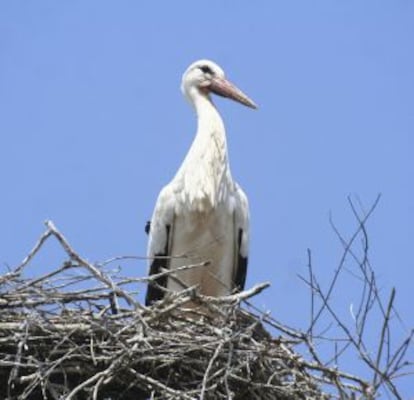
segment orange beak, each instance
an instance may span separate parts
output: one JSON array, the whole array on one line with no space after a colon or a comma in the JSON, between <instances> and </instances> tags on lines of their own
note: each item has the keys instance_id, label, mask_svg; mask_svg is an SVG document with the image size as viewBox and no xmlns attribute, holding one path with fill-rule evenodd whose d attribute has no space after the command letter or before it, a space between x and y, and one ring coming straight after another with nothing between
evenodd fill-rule
<instances>
[{"instance_id":1,"label":"orange beak","mask_svg":"<svg viewBox=\"0 0 414 400\"><path fill-rule=\"evenodd\" d=\"M228 98L238 102L250 108L257 109L257 105L246 95L232 83L226 79L220 78L213 78L210 83L207 87L211 92L216 94L220 96Z\"/></svg>"}]
</instances>

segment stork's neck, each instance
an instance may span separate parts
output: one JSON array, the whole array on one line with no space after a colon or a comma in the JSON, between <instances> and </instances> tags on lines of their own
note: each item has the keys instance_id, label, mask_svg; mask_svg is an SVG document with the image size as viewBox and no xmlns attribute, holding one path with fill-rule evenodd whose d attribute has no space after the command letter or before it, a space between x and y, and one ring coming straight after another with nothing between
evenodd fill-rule
<instances>
[{"instance_id":1,"label":"stork's neck","mask_svg":"<svg viewBox=\"0 0 414 400\"><path fill-rule=\"evenodd\" d=\"M217 109L207 94L199 93L200 94L194 98L193 105L196 111L197 119L197 134L196 139L201 136L207 139L213 139L218 140L222 143L222 148L218 149L226 152L226 158L227 158L226 135L223 121Z\"/></svg>"},{"instance_id":2,"label":"stork's neck","mask_svg":"<svg viewBox=\"0 0 414 400\"><path fill-rule=\"evenodd\" d=\"M231 176L228 161L226 138L224 125L221 117L218 111L207 94L202 93L197 90L192 93L188 96L195 109L197 116L197 132L190 149L178 174L184 178L184 190L188 191L189 202L197 203L196 208L204 208L199 204L203 203L207 207L216 205L227 192L227 186L231 180Z\"/></svg>"}]
</instances>

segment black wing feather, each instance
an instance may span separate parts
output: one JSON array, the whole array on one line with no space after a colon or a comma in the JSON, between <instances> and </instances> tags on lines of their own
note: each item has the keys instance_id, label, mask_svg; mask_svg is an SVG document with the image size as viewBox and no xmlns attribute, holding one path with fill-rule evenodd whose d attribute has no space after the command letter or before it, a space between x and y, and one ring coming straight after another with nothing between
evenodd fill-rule
<instances>
[{"instance_id":1,"label":"black wing feather","mask_svg":"<svg viewBox=\"0 0 414 400\"><path fill-rule=\"evenodd\" d=\"M155 302L162 299L164 295L164 291L160 287L166 288L167 284L167 278L169 278L165 275L148 283L147 292L146 294L145 305L149 306ZM149 276L162 272L162 269L168 268L168 257L167 259L169 243L170 235L170 225L166 226L167 233L166 237L167 237L165 248L163 253L159 253L155 255L154 259L150 266Z\"/></svg>"},{"instance_id":2,"label":"black wing feather","mask_svg":"<svg viewBox=\"0 0 414 400\"><path fill-rule=\"evenodd\" d=\"M244 257L240 254L240 250L243 236L243 230L239 228L238 238L237 259L237 263L234 280L235 286L236 291L238 292L244 290L246 279L247 271L248 257Z\"/></svg>"},{"instance_id":3,"label":"black wing feather","mask_svg":"<svg viewBox=\"0 0 414 400\"><path fill-rule=\"evenodd\" d=\"M151 226L151 222L149 219L146 223L145 227L144 229L146 234L149 235Z\"/></svg>"}]
</instances>

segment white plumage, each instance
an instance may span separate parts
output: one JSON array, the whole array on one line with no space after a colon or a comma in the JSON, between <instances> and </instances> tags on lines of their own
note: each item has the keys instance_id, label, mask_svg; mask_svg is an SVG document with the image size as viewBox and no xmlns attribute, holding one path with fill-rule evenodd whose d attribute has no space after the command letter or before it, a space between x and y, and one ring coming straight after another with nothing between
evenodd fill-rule
<instances>
[{"instance_id":1,"label":"white plumage","mask_svg":"<svg viewBox=\"0 0 414 400\"><path fill-rule=\"evenodd\" d=\"M172 291L179 291L191 286L197 286L200 293L212 296L220 296L229 294L234 290L240 290L244 287L247 265L249 234L249 216L247 196L232 178L228 158L225 129L220 115L211 100L210 93L214 93L237 101L252 108L256 108L255 104L245 95L225 78L223 70L216 64L208 60L200 60L190 65L183 76L181 89L195 109L198 122L197 132L190 149L172 181L162 189L158 197L149 228L148 255L150 259L150 275L155 274L167 269L173 270L182 266L209 261L208 266L181 271L174 274L177 279L170 277L162 277L149 284L146 299L147 306L163 297L165 291L162 287Z\"/></svg>"}]
</instances>

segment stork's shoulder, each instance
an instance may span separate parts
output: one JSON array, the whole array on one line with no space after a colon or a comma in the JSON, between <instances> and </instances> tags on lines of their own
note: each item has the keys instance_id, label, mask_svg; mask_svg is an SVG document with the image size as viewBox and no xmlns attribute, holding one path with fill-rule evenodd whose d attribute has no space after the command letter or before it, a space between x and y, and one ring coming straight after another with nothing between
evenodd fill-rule
<instances>
[{"instance_id":1,"label":"stork's shoulder","mask_svg":"<svg viewBox=\"0 0 414 400\"><path fill-rule=\"evenodd\" d=\"M148 254L151 257L157 254L161 254L165 251L165 247L168 239L167 235L168 227L173 224L175 212L175 203L174 188L169 184L162 188L158 196L151 220L149 233Z\"/></svg>"},{"instance_id":2,"label":"stork's shoulder","mask_svg":"<svg viewBox=\"0 0 414 400\"><path fill-rule=\"evenodd\" d=\"M154 214L159 214L156 216L160 216L160 214L163 214L163 219L170 219L168 214L172 214L174 211L176 200L176 194L177 190L176 190L174 185L174 181L168 184L162 188L158 196L154 210Z\"/></svg>"},{"instance_id":3,"label":"stork's shoulder","mask_svg":"<svg viewBox=\"0 0 414 400\"><path fill-rule=\"evenodd\" d=\"M163 219L167 220L171 220L174 216L174 214L180 213L180 210L183 206L183 202L185 197L185 193L183 179L180 177L175 177L172 181L162 188L158 196L154 212L154 216L156 214L158 215Z\"/></svg>"},{"instance_id":4,"label":"stork's shoulder","mask_svg":"<svg viewBox=\"0 0 414 400\"><path fill-rule=\"evenodd\" d=\"M235 216L235 220L238 227L244 229L248 229L249 223L249 204L248 199L245 193L239 185L235 183L234 197L235 209L234 207Z\"/></svg>"},{"instance_id":5,"label":"stork's shoulder","mask_svg":"<svg viewBox=\"0 0 414 400\"><path fill-rule=\"evenodd\" d=\"M235 211L235 218L237 226L247 231L249 227L249 204L247 196L240 186L235 182L235 204L236 202Z\"/></svg>"},{"instance_id":6,"label":"stork's shoulder","mask_svg":"<svg viewBox=\"0 0 414 400\"><path fill-rule=\"evenodd\" d=\"M236 205L239 209L241 208L246 211L248 216L249 204L248 199L246 194L237 182L235 182L234 185L234 193L236 201Z\"/></svg>"}]
</instances>

